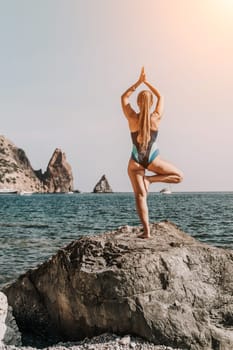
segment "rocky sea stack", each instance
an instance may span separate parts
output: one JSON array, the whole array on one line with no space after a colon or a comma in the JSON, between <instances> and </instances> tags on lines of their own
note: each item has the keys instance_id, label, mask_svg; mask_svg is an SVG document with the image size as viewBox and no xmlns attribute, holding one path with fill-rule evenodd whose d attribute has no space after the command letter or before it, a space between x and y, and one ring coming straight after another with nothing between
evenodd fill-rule
<instances>
[{"instance_id":1,"label":"rocky sea stack","mask_svg":"<svg viewBox=\"0 0 233 350\"><path fill-rule=\"evenodd\" d=\"M106 175L103 175L96 185L95 186L93 190L93 193L113 193L113 191L106 177Z\"/></svg>"},{"instance_id":2,"label":"rocky sea stack","mask_svg":"<svg viewBox=\"0 0 233 350\"><path fill-rule=\"evenodd\" d=\"M73 191L73 178L71 166L67 162L65 154L61 150L57 148L54 152L50 160L45 173L43 175L41 171L36 171L37 176L40 178L48 192L61 193Z\"/></svg>"},{"instance_id":3,"label":"rocky sea stack","mask_svg":"<svg viewBox=\"0 0 233 350\"><path fill-rule=\"evenodd\" d=\"M14 190L20 192L54 193L55 192L67 192L73 190L73 179L72 170L69 164L67 163L65 155L60 149L56 149L48 165L46 172L43 174L41 170L36 171L32 167L24 151L16 146L5 137L0 135L0 189Z\"/></svg>"},{"instance_id":4,"label":"rocky sea stack","mask_svg":"<svg viewBox=\"0 0 233 350\"><path fill-rule=\"evenodd\" d=\"M57 254L34 270L30 270L9 286L5 287L4 291L13 310L18 325L23 334L36 332L45 339L64 340L72 340L90 337L106 332L114 333L122 335L127 334L137 335L152 342L182 349L199 350L233 350L233 251L221 249L201 243L183 232L169 221L151 225L152 237L146 240L136 237L142 228L125 226L115 231L96 236L84 236L59 250Z\"/></svg>"}]
</instances>

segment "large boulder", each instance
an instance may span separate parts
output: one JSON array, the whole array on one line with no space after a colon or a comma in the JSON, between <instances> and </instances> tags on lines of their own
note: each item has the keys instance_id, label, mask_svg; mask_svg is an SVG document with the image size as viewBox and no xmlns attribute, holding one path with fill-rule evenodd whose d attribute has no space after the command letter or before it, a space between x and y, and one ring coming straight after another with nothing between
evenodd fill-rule
<instances>
[{"instance_id":1,"label":"large boulder","mask_svg":"<svg viewBox=\"0 0 233 350\"><path fill-rule=\"evenodd\" d=\"M142 228L125 226L115 231L96 236L85 236L63 248L49 260L37 268L29 271L12 284L4 289L21 331L37 332L41 335L73 340L96 335L107 332L138 335L157 344L195 350L233 350L233 252L201 243L183 232L169 221L151 225L152 238L147 240L136 237Z\"/></svg>"},{"instance_id":2,"label":"large boulder","mask_svg":"<svg viewBox=\"0 0 233 350\"><path fill-rule=\"evenodd\" d=\"M100 179L95 186L93 190L93 193L112 193L113 191L106 177L106 175L103 175Z\"/></svg>"},{"instance_id":3,"label":"large boulder","mask_svg":"<svg viewBox=\"0 0 233 350\"><path fill-rule=\"evenodd\" d=\"M20 346L21 344L21 335L18 329L18 327L12 314L12 308L8 305L7 298L1 291L0 293L0 348L4 346L4 344L7 345L13 345Z\"/></svg>"}]
</instances>

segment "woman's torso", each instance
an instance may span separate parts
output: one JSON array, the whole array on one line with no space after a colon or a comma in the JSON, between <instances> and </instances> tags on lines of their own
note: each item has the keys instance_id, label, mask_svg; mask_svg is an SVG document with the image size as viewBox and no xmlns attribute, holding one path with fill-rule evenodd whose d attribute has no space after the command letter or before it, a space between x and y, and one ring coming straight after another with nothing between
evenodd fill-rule
<instances>
[{"instance_id":1,"label":"woman's torso","mask_svg":"<svg viewBox=\"0 0 233 350\"><path fill-rule=\"evenodd\" d=\"M158 130L152 130L151 128L150 133L150 139L145 150L141 150L140 144L138 141L138 131L132 132L131 131L131 135L133 146L133 147L131 155L133 159L134 160L145 168L147 168L150 163L158 156L159 152L158 146L157 143Z\"/></svg>"},{"instance_id":2,"label":"woman's torso","mask_svg":"<svg viewBox=\"0 0 233 350\"><path fill-rule=\"evenodd\" d=\"M142 152L140 145L138 141L139 125L139 113L134 112L131 108L131 113L129 114L128 121L133 145L132 156L133 159L140 164L146 169L148 165L159 153L159 151L156 140L157 140L158 130L160 119L159 113L155 112L150 115L150 139L147 146L147 149Z\"/></svg>"}]
</instances>

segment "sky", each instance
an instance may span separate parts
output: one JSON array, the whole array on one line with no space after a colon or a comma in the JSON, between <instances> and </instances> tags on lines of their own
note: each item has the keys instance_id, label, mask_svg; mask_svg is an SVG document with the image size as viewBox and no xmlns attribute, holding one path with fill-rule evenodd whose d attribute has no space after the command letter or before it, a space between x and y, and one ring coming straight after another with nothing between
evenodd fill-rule
<instances>
[{"instance_id":1,"label":"sky","mask_svg":"<svg viewBox=\"0 0 233 350\"><path fill-rule=\"evenodd\" d=\"M184 181L172 187L174 191L233 191L233 157L233 0L227 0L6 0L0 0L0 132L19 147L24 149L34 169L45 170L55 148L61 148L73 170L76 188L84 192L90 192L102 175L106 175L114 191L132 191L127 172L127 165L132 146L127 121L122 113L120 99L121 94L138 79L141 67L145 67L148 80L161 92L165 100L164 114L160 126L158 142L161 157L175 165L184 172ZM165 186L159 183L151 185L151 191L158 191ZM136 110L136 96L139 89L130 100Z\"/></svg>"}]
</instances>

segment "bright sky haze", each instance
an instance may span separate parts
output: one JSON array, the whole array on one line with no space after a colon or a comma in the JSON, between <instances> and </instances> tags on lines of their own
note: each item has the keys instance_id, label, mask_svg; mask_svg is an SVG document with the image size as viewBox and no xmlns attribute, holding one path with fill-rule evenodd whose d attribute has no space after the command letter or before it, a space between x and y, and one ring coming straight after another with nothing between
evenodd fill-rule
<instances>
[{"instance_id":1,"label":"bright sky haze","mask_svg":"<svg viewBox=\"0 0 233 350\"><path fill-rule=\"evenodd\" d=\"M64 151L72 167L75 180L75 188L90 192L101 176L106 175L114 191L132 191L127 172L127 165L132 146L126 118L121 110L120 95L138 79L141 67L145 67L148 79L164 96L165 102L164 114L160 126L158 142L161 156L181 169L185 176L183 183L173 186L173 191L233 191L233 164L232 160L233 138L233 2L229 0L32 0L0 0L0 109L1 121L0 132L25 151L34 169L44 170L56 146ZM151 191L159 191L165 184L152 184ZM130 100L136 110L136 92Z\"/></svg>"}]
</instances>

